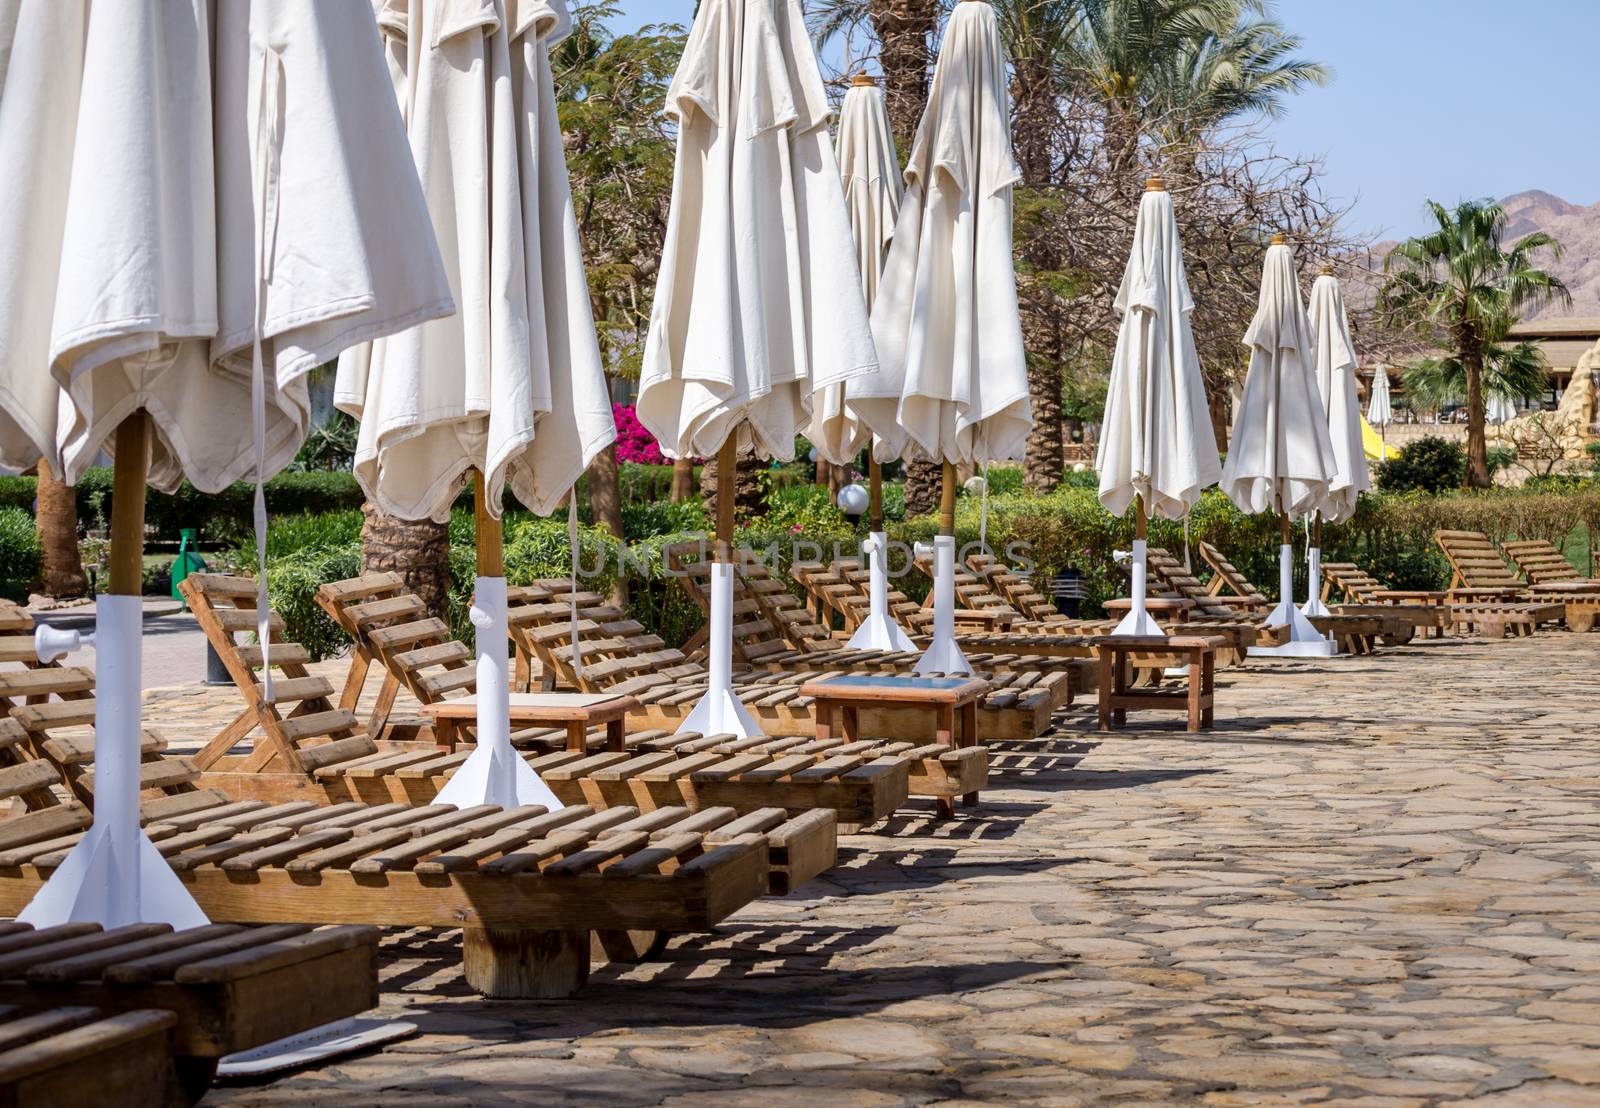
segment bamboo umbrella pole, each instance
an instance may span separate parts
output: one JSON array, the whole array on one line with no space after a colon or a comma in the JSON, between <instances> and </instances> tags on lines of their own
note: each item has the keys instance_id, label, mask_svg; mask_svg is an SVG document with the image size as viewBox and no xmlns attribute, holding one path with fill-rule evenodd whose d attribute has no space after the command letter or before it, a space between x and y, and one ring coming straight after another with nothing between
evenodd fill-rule
<instances>
[{"instance_id":1,"label":"bamboo umbrella pole","mask_svg":"<svg viewBox=\"0 0 1600 1108\"><path fill-rule=\"evenodd\" d=\"M942 481L940 507L940 533L954 537L954 519L956 492L956 471L953 463L945 461L942 466Z\"/></svg>"},{"instance_id":2,"label":"bamboo umbrella pole","mask_svg":"<svg viewBox=\"0 0 1600 1108\"><path fill-rule=\"evenodd\" d=\"M479 577L504 577L504 567L503 522L489 512L485 476L480 470L475 472L474 489L476 571Z\"/></svg>"},{"instance_id":3,"label":"bamboo umbrella pole","mask_svg":"<svg viewBox=\"0 0 1600 1108\"><path fill-rule=\"evenodd\" d=\"M139 597L142 591L142 550L145 515L145 487L147 475L149 439L149 416L141 409L123 420L115 432L115 456L109 563L109 592L114 595Z\"/></svg>"},{"instance_id":4,"label":"bamboo umbrella pole","mask_svg":"<svg viewBox=\"0 0 1600 1108\"><path fill-rule=\"evenodd\" d=\"M737 436L731 431L720 448L717 457L717 488L715 560L724 563L733 563L732 548L734 534L737 456Z\"/></svg>"},{"instance_id":5,"label":"bamboo umbrella pole","mask_svg":"<svg viewBox=\"0 0 1600 1108\"><path fill-rule=\"evenodd\" d=\"M870 444L868 450L869 508L869 530L874 533L883 531L882 478L881 465L872 452Z\"/></svg>"}]
</instances>

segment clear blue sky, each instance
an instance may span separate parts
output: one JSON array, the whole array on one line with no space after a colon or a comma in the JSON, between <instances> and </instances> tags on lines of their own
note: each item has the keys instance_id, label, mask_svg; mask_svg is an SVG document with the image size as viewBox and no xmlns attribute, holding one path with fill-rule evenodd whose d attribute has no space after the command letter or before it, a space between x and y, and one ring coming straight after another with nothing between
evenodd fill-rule
<instances>
[{"instance_id":1,"label":"clear blue sky","mask_svg":"<svg viewBox=\"0 0 1600 1108\"><path fill-rule=\"evenodd\" d=\"M1600 202L1600 0L1278 0L1277 17L1304 40L1304 55L1334 67L1334 82L1291 99L1286 116L1268 129L1285 151L1325 156L1327 188L1333 195L1357 201L1349 229L1400 238L1424 228L1423 201L1429 197L1449 203L1464 197L1499 196L1538 187L1579 205ZM622 0L624 30L647 22L690 21L695 0Z\"/></svg>"}]
</instances>

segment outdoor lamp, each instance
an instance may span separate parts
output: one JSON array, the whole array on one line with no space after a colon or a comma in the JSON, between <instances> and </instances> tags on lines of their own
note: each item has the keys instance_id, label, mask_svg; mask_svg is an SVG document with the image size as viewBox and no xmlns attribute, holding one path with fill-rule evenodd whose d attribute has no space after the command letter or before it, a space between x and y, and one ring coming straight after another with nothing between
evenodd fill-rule
<instances>
[{"instance_id":1,"label":"outdoor lamp","mask_svg":"<svg viewBox=\"0 0 1600 1108\"><path fill-rule=\"evenodd\" d=\"M854 525L866 511L869 504L868 490L860 484L852 482L839 490L836 504Z\"/></svg>"}]
</instances>

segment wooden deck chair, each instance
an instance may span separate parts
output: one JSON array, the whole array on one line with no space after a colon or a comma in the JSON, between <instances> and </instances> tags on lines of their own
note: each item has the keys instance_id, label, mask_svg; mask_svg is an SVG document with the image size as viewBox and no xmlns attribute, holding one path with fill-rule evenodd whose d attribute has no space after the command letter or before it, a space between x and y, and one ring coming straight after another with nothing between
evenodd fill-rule
<instances>
[{"instance_id":1,"label":"wooden deck chair","mask_svg":"<svg viewBox=\"0 0 1600 1108\"><path fill-rule=\"evenodd\" d=\"M1016 609L1025 619L1039 623L1071 623L1070 618L1059 611L1052 599L1034 588L1031 581L991 554L978 552L970 555L965 559L966 568L979 580L987 584L1007 603Z\"/></svg>"},{"instance_id":2,"label":"wooden deck chair","mask_svg":"<svg viewBox=\"0 0 1600 1108\"><path fill-rule=\"evenodd\" d=\"M145 829L207 916L216 923L326 923L463 929L464 971L470 985L489 996L557 997L575 994L588 974L592 936L606 936L633 952L640 934L705 931L760 896L782 895L833 864L836 857L835 821L831 812L814 811L792 818L776 808L740 816L728 807L703 810L611 808L599 811L580 805L549 813L537 806L510 809L265 803L257 800L147 821ZM62 861L79 836L54 834L0 848L0 913L15 915ZM312 978L284 996L328 986Z\"/></svg>"},{"instance_id":3,"label":"wooden deck chair","mask_svg":"<svg viewBox=\"0 0 1600 1108\"><path fill-rule=\"evenodd\" d=\"M1233 605L1249 613L1269 613L1276 605L1262 594L1246 576L1213 545L1201 539L1195 547L1211 570L1212 576L1206 592L1223 604Z\"/></svg>"},{"instance_id":4,"label":"wooden deck chair","mask_svg":"<svg viewBox=\"0 0 1600 1108\"><path fill-rule=\"evenodd\" d=\"M211 1084L221 1058L365 1012L378 1004L377 954L378 928L351 926L316 929L306 925L253 927L225 924L175 931L165 924L137 924L110 930L82 922L37 930L25 924L0 924L0 1004L8 1011L0 1030L0 1089L27 1094L4 1103L149 1105L155 1108L196 1102ZM70 1038L73 1047L60 1054L80 1069L51 1086L55 1046ZM62 1013L94 1013L77 1019Z\"/></svg>"},{"instance_id":5,"label":"wooden deck chair","mask_svg":"<svg viewBox=\"0 0 1600 1108\"><path fill-rule=\"evenodd\" d=\"M1546 540L1520 540L1503 542L1500 548L1513 562L1519 572L1531 586L1591 586L1600 590L1600 578L1585 578L1552 543Z\"/></svg>"},{"instance_id":6,"label":"wooden deck chair","mask_svg":"<svg viewBox=\"0 0 1600 1108\"><path fill-rule=\"evenodd\" d=\"M609 801L655 808L686 806L695 809L730 804L741 813L771 808L778 791L760 776L724 770L727 759L700 759L688 764L676 757L633 750L595 754L565 751L566 732L558 727L518 731L513 741L558 748L555 754L529 760L564 803ZM240 799L430 804L447 778L468 757L468 751L446 751L429 744L391 742L299 770L250 758L225 765L212 762L204 780ZM909 767L885 762L869 765L865 760L860 771L841 780L782 790L786 803L794 802L796 811L824 806L855 826L886 817L904 802L909 786ZM202 578L191 590L208 615L201 627L223 628L223 622L209 617L221 609L210 600L237 592L236 577L223 587ZM381 621L360 619L363 587L355 586L342 591L357 602L344 612L358 635L382 635ZM397 619L416 610L417 598L388 584L380 601ZM255 721L266 731L278 720L252 686L240 686ZM517 590L518 604L552 596L548 589L533 585ZM382 642L369 646L369 659L390 666L395 657ZM244 650L214 630L209 632L219 652ZM332 683L312 677L323 684L299 691L327 697ZM276 666L279 648L275 645L271 657ZM802 794L810 797L809 804L794 799ZM325 705L313 704L310 711L321 712ZM566 612L565 600L554 605Z\"/></svg>"},{"instance_id":7,"label":"wooden deck chair","mask_svg":"<svg viewBox=\"0 0 1600 1108\"><path fill-rule=\"evenodd\" d=\"M1242 663L1250 646L1259 645L1265 646L1280 645L1287 637L1287 629L1267 627L1259 614L1240 610L1240 606L1213 596L1179 559L1163 548L1153 547L1147 550L1147 568L1151 584L1169 595L1189 600L1194 604L1183 626L1200 634L1222 635L1230 640L1229 649L1218 653L1218 660L1238 664Z\"/></svg>"},{"instance_id":8,"label":"wooden deck chair","mask_svg":"<svg viewBox=\"0 0 1600 1108\"><path fill-rule=\"evenodd\" d=\"M1353 563L1325 562L1321 567L1323 582L1321 598L1333 611L1363 613L1375 608L1387 613L1391 612L1411 623L1415 630L1426 636L1440 637L1451 627L1450 608L1443 591L1388 589Z\"/></svg>"},{"instance_id":9,"label":"wooden deck chair","mask_svg":"<svg viewBox=\"0 0 1600 1108\"><path fill-rule=\"evenodd\" d=\"M1023 617L1020 612L986 582L958 563L955 567L954 587L957 609L966 609L980 614L992 621L994 627L1007 627ZM911 565L931 582L935 576L935 567L932 555L918 556L913 555ZM922 602L922 608L932 608L934 592L931 587Z\"/></svg>"},{"instance_id":10,"label":"wooden deck chair","mask_svg":"<svg viewBox=\"0 0 1600 1108\"><path fill-rule=\"evenodd\" d=\"M1435 532L1435 541L1448 560L1452 570L1452 578L1447 590L1453 618L1459 629L1474 631L1492 638L1531 634L1539 627L1564 620L1567 607L1557 599L1537 596L1523 580L1508 567L1488 535L1482 532L1440 530Z\"/></svg>"},{"instance_id":11,"label":"wooden deck chair","mask_svg":"<svg viewBox=\"0 0 1600 1108\"><path fill-rule=\"evenodd\" d=\"M560 681L589 692L610 691L634 695L644 703L629 719L630 729L660 729L675 733L707 686L704 667L649 635L622 610L601 605L586 609L579 631L583 659L581 676L573 667L570 616L564 604L530 604L511 610L508 622L513 641L559 675ZM1001 686L979 702L979 739L1032 739L1046 731L1054 708L1071 697L1071 680L1067 674L1021 673L994 677ZM815 720L810 701L798 691L807 680L842 672L824 663L810 671L776 673L745 670L735 674L735 688L742 701L770 735L813 735ZM868 735L889 739L915 738L932 732L915 712L863 712L860 726Z\"/></svg>"}]
</instances>

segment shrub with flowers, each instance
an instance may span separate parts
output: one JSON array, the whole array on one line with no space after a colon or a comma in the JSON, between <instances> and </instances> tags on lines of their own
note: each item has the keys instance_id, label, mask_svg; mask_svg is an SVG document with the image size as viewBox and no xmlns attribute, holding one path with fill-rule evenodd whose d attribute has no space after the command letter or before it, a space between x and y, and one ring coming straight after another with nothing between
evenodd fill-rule
<instances>
[{"instance_id":1,"label":"shrub with flowers","mask_svg":"<svg viewBox=\"0 0 1600 1108\"><path fill-rule=\"evenodd\" d=\"M616 453L619 462L655 465L665 464L666 460L660 450L656 440L638 419L634 406L613 404L613 416L617 428Z\"/></svg>"}]
</instances>

